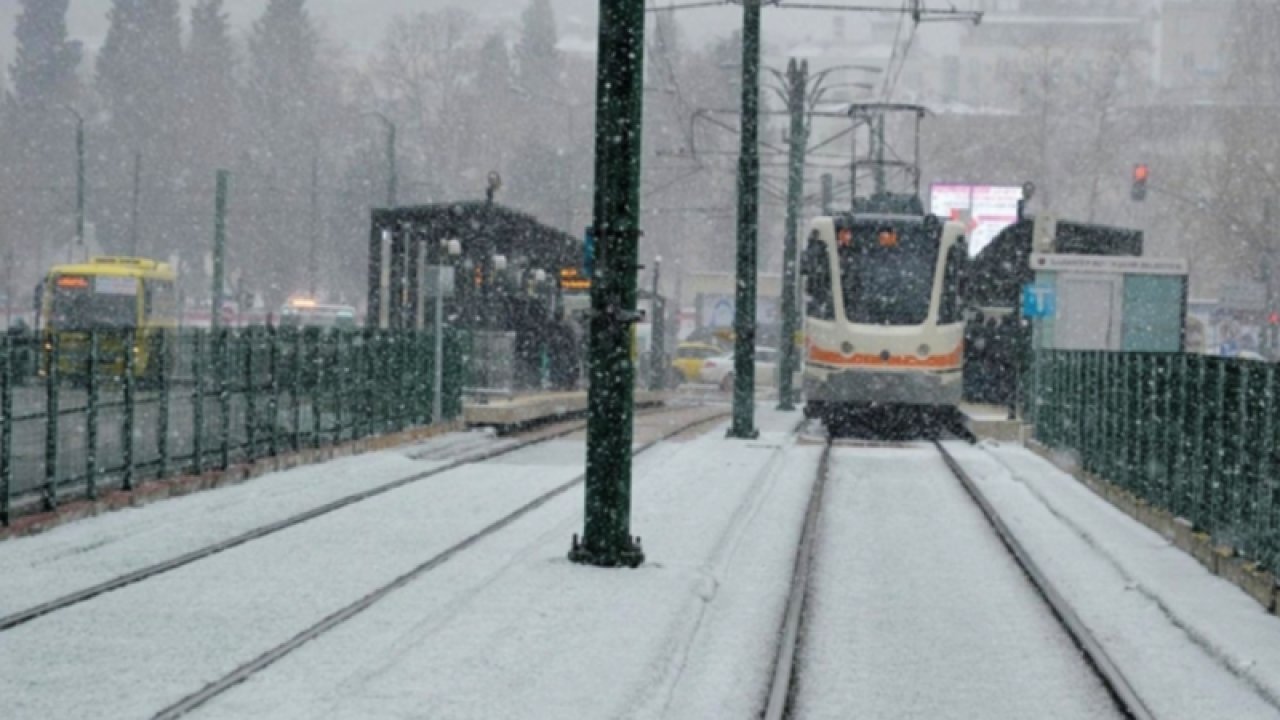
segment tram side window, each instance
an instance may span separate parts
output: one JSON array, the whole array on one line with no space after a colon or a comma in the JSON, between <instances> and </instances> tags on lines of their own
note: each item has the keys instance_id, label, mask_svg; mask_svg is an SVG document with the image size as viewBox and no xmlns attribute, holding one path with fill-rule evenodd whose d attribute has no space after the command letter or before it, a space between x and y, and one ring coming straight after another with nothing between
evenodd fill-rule
<instances>
[{"instance_id":1,"label":"tram side window","mask_svg":"<svg viewBox=\"0 0 1280 720\"><path fill-rule=\"evenodd\" d=\"M834 298L828 253L826 244L815 236L811 236L805 251L803 268L806 279L806 314L811 317L823 320L835 320Z\"/></svg>"},{"instance_id":2,"label":"tram side window","mask_svg":"<svg viewBox=\"0 0 1280 720\"><path fill-rule=\"evenodd\" d=\"M966 246L962 238L949 250L943 276L943 289L939 311L939 324L946 324L961 322L963 301L962 296L963 290L962 273L967 254Z\"/></svg>"}]
</instances>

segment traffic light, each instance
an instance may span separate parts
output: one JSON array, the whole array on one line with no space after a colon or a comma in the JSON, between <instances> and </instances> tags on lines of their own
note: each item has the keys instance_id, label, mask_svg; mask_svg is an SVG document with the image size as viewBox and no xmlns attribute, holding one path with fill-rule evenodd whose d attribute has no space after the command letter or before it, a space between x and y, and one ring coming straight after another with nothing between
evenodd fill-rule
<instances>
[{"instance_id":1,"label":"traffic light","mask_svg":"<svg viewBox=\"0 0 1280 720\"><path fill-rule=\"evenodd\" d=\"M1149 174L1149 170L1147 164L1139 164L1134 166L1133 175L1133 182L1131 190L1131 197L1133 201L1144 201L1147 195L1147 185Z\"/></svg>"}]
</instances>

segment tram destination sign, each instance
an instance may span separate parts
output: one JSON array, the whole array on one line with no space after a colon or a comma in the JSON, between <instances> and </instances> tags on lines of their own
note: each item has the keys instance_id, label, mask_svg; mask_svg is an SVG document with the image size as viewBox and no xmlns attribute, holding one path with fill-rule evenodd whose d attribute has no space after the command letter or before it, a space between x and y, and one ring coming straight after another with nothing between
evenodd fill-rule
<instances>
[{"instance_id":1,"label":"tram destination sign","mask_svg":"<svg viewBox=\"0 0 1280 720\"><path fill-rule=\"evenodd\" d=\"M1165 258L1143 257L1032 253L1030 257L1031 270L1061 272L1160 275L1187 275L1189 271L1187 260L1180 258Z\"/></svg>"}]
</instances>

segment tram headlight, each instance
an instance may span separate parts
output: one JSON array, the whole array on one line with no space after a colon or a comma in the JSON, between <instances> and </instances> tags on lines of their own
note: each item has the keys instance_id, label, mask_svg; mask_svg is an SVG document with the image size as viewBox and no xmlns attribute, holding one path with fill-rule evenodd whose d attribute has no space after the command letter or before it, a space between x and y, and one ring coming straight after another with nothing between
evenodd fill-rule
<instances>
[{"instance_id":1,"label":"tram headlight","mask_svg":"<svg viewBox=\"0 0 1280 720\"><path fill-rule=\"evenodd\" d=\"M917 353L919 357L923 358L927 358L931 351L931 347L927 344L921 344L917 349Z\"/></svg>"}]
</instances>

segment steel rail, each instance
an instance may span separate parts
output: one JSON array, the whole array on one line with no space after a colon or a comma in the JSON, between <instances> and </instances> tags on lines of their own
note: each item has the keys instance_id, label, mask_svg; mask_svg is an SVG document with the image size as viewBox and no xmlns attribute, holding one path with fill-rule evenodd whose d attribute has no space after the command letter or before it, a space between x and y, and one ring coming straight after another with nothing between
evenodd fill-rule
<instances>
[{"instance_id":1,"label":"steel rail","mask_svg":"<svg viewBox=\"0 0 1280 720\"><path fill-rule=\"evenodd\" d=\"M293 652L308 642L343 624L398 589L445 563L452 558L566 492L583 483L586 475L579 475L536 498L427 560L400 576L321 620L288 640L240 666L196 692L163 709L153 716L153 720L174 720L198 708ZM700 426L723 420L729 413L722 412L686 423L632 450L632 456L638 455L666 440Z\"/></svg>"},{"instance_id":2,"label":"steel rail","mask_svg":"<svg viewBox=\"0 0 1280 720\"><path fill-rule=\"evenodd\" d=\"M829 459L832 447L832 439L828 436L819 464L817 477L808 504L801 538L797 551L794 573L779 640L779 648L763 718L767 720L782 720L787 716L793 696L792 692L795 675L795 660L799 644L800 632L806 600L813 555L813 548L825 487L829 472Z\"/></svg>"},{"instance_id":3,"label":"steel rail","mask_svg":"<svg viewBox=\"0 0 1280 720\"><path fill-rule=\"evenodd\" d=\"M978 506L1005 546L1047 604L1075 644L1079 647L1121 711L1133 720L1156 720L1154 715L1090 629L1076 613L1004 521L989 500L969 475L939 441L935 440L934 444L951 472Z\"/></svg>"},{"instance_id":4,"label":"steel rail","mask_svg":"<svg viewBox=\"0 0 1280 720\"><path fill-rule=\"evenodd\" d=\"M339 498L299 513L245 532L232 537L82 589L0 618L0 633L46 615L59 611L102 595L157 576L347 507L400 488L468 465L484 462L534 445L563 437L582 430L586 427L585 421L577 421L567 426L532 436L523 440L459 458L442 466L394 480L387 483Z\"/></svg>"}]
</instances>

